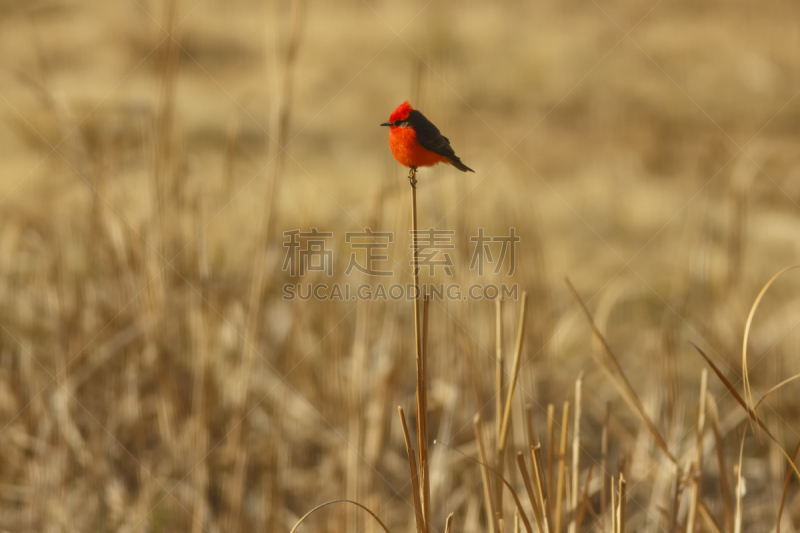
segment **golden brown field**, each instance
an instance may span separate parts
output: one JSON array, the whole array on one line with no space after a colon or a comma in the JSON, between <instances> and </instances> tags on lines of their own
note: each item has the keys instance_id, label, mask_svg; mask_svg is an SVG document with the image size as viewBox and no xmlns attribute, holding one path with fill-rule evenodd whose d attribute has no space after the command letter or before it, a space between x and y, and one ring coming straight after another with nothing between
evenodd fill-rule
<instances>
[{"instance_id":1,"label":"golden brown field","mask_svg":"<svg viewBox=\"0 0 800 533\"><path fill-rule=\"evenodd\" d=\"M515 500L494 475L467 457L479 458L472 418L480 413L486 458L512 485L535 532L539 526L514 454L533 464L529 446L541 441L548 513L562 500L564 518L548 520L548 533L611 532L611 480L626 479L622 532L774 532L785 495L780 532L800 526L798 478L788 460L800 438L797 380L772 391L754 411L769 438L692 345L699 346L751 409L773 387L800 372L800 271L788 270L764 292L745 341L746 321L761 288L782 269L800 262L800 4L786 0L589 0L497 1L275 0L7 0L0 7L0 532L289 532L304 513L329 500L348 498L369 507L393 533L415 531L414 497L398 407L403 406L416 445L414 311L410 300L285 298L285 284L412 284L410 190L405 170L393 160L381 122L406 98L439 127L474 174L441 165L418 172L418 227L451 231L452 276L422 268L423 283L516 285L518 298L502 302L502 388L497 395L496 303L482 299L444 298L429 302L427 415L431 498L428 533L442 533L452 512L452 533L514 532ZM331 272L289 272L285 231L327 231ZM382 532L378 523L353 505L336 504L315 512L297 532ZM492 236L519 235L513 272L470 269L479 228ZM345 235L367 229L394 233L378 278L347 270L352 254L363 253ZM504 401L513 381L506 455L497 461L498 397ZM517 382L513 364L523 290L528 295ZM563 402L570 402L563 461L559 461ZM573 283L597 329L595 333L563 278ZM576 379L582 377L579 425L575 425ZM744 387L743 342L751 388ZM563 490L552 492L562 464Z\"/></svg>"}]
</instances>

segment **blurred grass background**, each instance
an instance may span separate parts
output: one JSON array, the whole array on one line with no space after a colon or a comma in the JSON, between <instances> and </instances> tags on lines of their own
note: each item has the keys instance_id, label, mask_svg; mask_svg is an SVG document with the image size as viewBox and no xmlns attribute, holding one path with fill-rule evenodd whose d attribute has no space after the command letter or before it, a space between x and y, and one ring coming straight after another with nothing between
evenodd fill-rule
<instances>
[{"instance_id":1,"label":"blurred grass background","mask_svg":"<svg viewBox=\"0 0 800 533\"><path fill-rule=\"evenodd\" d=\"M334 231L335 281L357 284L360 278L343 276L350 252L343 233L367 228L394 232L392 282L410 283L408 184L378 125L405 98L437 124L475 175L442 166L419 172L419 227L455 230L455 283L516 282L530 294L528 328L510 449L524 449L522 405L532 405L537 435L544 439L547 406L572 399L573 380L584 371L583 465L596 464L606 404L611 404L611 473L622 456L629 473L629 530L665 532L671 474L654 441L589 355L598 348L561 279L567 275L587 302L651 416L677 457L693 453L701 363L688 341L701 345L741 390L741 348L745 319L760 288L779 269L798 262L800 101L800 5L784 0L461 1L115 0L0 2L0 452L0 528L11 531L288 531L300 515L325 500L348 496L374 509L394 531L412 531L409 477L395 406L413 412L413 328L410 303L283 301L282 284L300 281L283 272L283 230ZM494 420L494 308L491 302L443 301L431 306L430 430L437 440L476 456L471 417ZM755 397L800 370L796 273L778 280L757 312L748 348ZM432 489L436 524L455 511L454 531L485 531L479 468L442 444L433 448ZM787 466L776 446L748 435L744 449L743 531L773 531ZM506 235L513 225L521 238L512 279L469 271L472 234ZM800 438L795 383L768 398L758 413L790 451ZM745 415L713 374L708 385L719 404L731 480ZM347 509L329 508L302 526L309 531L376 531L374 523ZM723 520L717 464L709 458L702 491L715 518ZM512 346L518 304L504 303L506 346ZM800 512L793 483L782 531L792 531ZM323 276L307 276L302 282L331 282ZM583 530L605 530L588 520Z\"/></svg>"}]
</instances>

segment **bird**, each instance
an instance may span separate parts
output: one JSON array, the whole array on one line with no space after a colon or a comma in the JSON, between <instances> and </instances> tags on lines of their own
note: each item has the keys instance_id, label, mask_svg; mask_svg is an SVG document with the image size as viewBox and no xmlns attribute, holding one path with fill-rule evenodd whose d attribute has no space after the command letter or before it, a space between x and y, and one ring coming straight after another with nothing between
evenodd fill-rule
<instances>
[{"instance_id":1,"label":"bird","mask_svg":"<svg viewBox=\"0 0 800 533\"><path fill-rule=\"evenodd\" d=\"M388 122L379 125L390 127L389 140L390 147L394 156L399 163L411 169L410 178L413 186L413 175L418 167L431 166L441 162L449 164L464 172L474 172L474 170L465 165L455 153L447 137L443 136L437 127L424 116L420 111L413 109L409 101L404 101L391 114Z\"/></svg>"}]
</instances>

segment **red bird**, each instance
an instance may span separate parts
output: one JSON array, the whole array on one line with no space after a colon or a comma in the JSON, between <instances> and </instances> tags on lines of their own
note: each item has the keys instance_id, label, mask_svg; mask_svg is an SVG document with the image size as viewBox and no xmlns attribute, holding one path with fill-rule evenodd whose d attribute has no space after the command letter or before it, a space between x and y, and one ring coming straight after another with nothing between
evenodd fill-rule
<instances>
[{"instance_id":1,"label":"red bird","mask_svg":"<svg viewBox=\"0 0 800 533\"><path fill-rule=\"evenodd\" d=\"M390 127L389 142L393 155L401 164L414 170L418 167L429 166L442 162L452 165L464 172L475 172L463 164L452 148L448 139L419 111L413 109L409 102L405 101L397 107L391 115L389 121L380 125Z\"/></svg>"}]
</instances>

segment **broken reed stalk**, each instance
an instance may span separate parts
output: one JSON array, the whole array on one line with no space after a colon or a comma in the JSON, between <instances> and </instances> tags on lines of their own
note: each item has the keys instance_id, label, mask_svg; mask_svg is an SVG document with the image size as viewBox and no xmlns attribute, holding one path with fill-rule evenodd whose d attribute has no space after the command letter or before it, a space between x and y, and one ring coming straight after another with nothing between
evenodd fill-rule
<instances>
[{"instance_id":1,"label":"broken reed stalk","mask_svg":"<svg viewBox=\"0 0 800 533\"><path fill-rule=\"evenodd\" d=\"M669 451L665 441L660 434L653 423L647 415L639 399L607 342L594 321L585 304L580 297L577 291L568 278L564 279L573 297L581 309L594 335L600 343L606 356L615 372L616 380L594 351L590 351L601 370L608 374L612 382L620 391L624 399L639 416L651 432L658 446L673 464L676 464L676 459Z\"/></svg>"},{"instance_id":2,"label":"broken reed stalk","mask_svg":"<svg viewBox=\"0 0 800 533\"><path fill-rule=\"evenodd\" d=\"M698 409L698 417L696 447L696 453L694 479L692 486L692 496L688 513L686 528L686 533L694 533L697 526L697 517L701 494L703 463L703 436L705 427L706 411L707 380L708 376L707 369L703 369L701 373L701 378L700 397Z\"/></svg>"},{"instance_id":3,"label":"broken reed stalk","mask_svg":"<svg viewBox=\"0 0 800 533\"><path fill-rule=\"evenodd\" d=\"M521 452L517 452L516 457L517 464L527 493L531 504L538 530L541 533L545 533L543 518L541 513L540 502L537 500L525 462L523 454Z\"/></svg>"},{"instance_id":4,"label":"broken reed stalk","mask_svg":"<svg viewBox=\"0 0 800 533\"><path fill-rule=\"evenodd\" d=\"M479 457L481 465L481 475L484 493L484 498L486 509L486 514L489 533L495 533L496 525L496 518L494 506L495 499L492 493L488 466L487 465L487 457L485 449L483 433L480 415L476 414L473 420L476 441L478 446Z\"/></svg>"},{"instance_id":5,"label":"broken reed stalk","mask_svg":"<svg viewBox=\"0 0 800 533\"><path fill-rule=\"evenodd\" d=\"M419 502L421 506L419 513L422 519L421 526L421 533L429 533L430 513L430 495L428 453L426 361L424 350L424 336L421 330L419 296L420 298L419 267L418 263L419 253L417 238L417 207L416 184L416 168L410 167L408 176L411 187L412 219L412 246L413 250L412 263L413 269L412 274L415 291L413 300L414 306L415 349L417 376L416 393L417 436L419 459L418 471L419 475Z\"/></svg>"},{"instance_id":6,"label":"broken reed stalk","mask_svg":"<svg viewBox=\"0 0 800 533\"><path fill-rule=\"evenodd\" d=\"M537 497L541 505L545 524L548 532L552 532L552 522L549 509L548 501L549 497L544 477L543 464L541 454L541 444L537 443L536 447L531 447L531 452L534 470L535 479L535 483L537 491Z\"/></svg>"},{"instance_id":7,"label":"broken reed stalk","mask_svg":"<svg viewBox=\"0 0 800 533\"><path fill-rule=\"evenodd\" d=\"M569 533L577 533L577 513L579 502L580 487L579 486L579 464L580 442L581 399L582 381L583 377L581 372L575 384L575 404L572 458L572 467L571 471L572 477L570 511Z\"/></svg>"},{"instance_id":8,"label":"broken reed stalk","mask_svg":"<svg viewBox=\"0 0 800 533\"><path fill-rule=\"evenodd\" d=\"M416 529L417 533L421 533L424 521L422 513L422 507L420 499L420 488L417 464L415 457L415 453L412 445L410 437L404 412L401 406L398 410L401 421L408 457L412 487L412 494L414 505Z\"/></svg>"},{"instance_id":9,"label":"broken reed stalk","mask_svg":"<svg viewBox=\"0 0 800 533\"><path fill-rule=\"evenodd\" d=\"M563 496L564 494L566 458L568 432L569 412L570 402L564 402L562 413L561 438L559 452L559 457L558 476L556 490L555 527L554 529L555 533L561 533Z\"/></svg>"},{"instance_id":10,"label":"broken reed stalk","mask_svg":"<svg viewBox=\"0 0 800 533\"><path fill-rule=\"evenodd\" d=\"M496 423L495 442L496 460L495 465L496 469L502 473L504 468L500 438L501 432L502 418L504 409L503 400L504 375L505 371L502 349L502 317L501 302L499 298L495 300L495 324L496 346L496 374L495 378L496 398L496 402L495 425ZM496 483L494 497L498 509L502 509L502 486Z\"/></svg>"}]
</instances>

